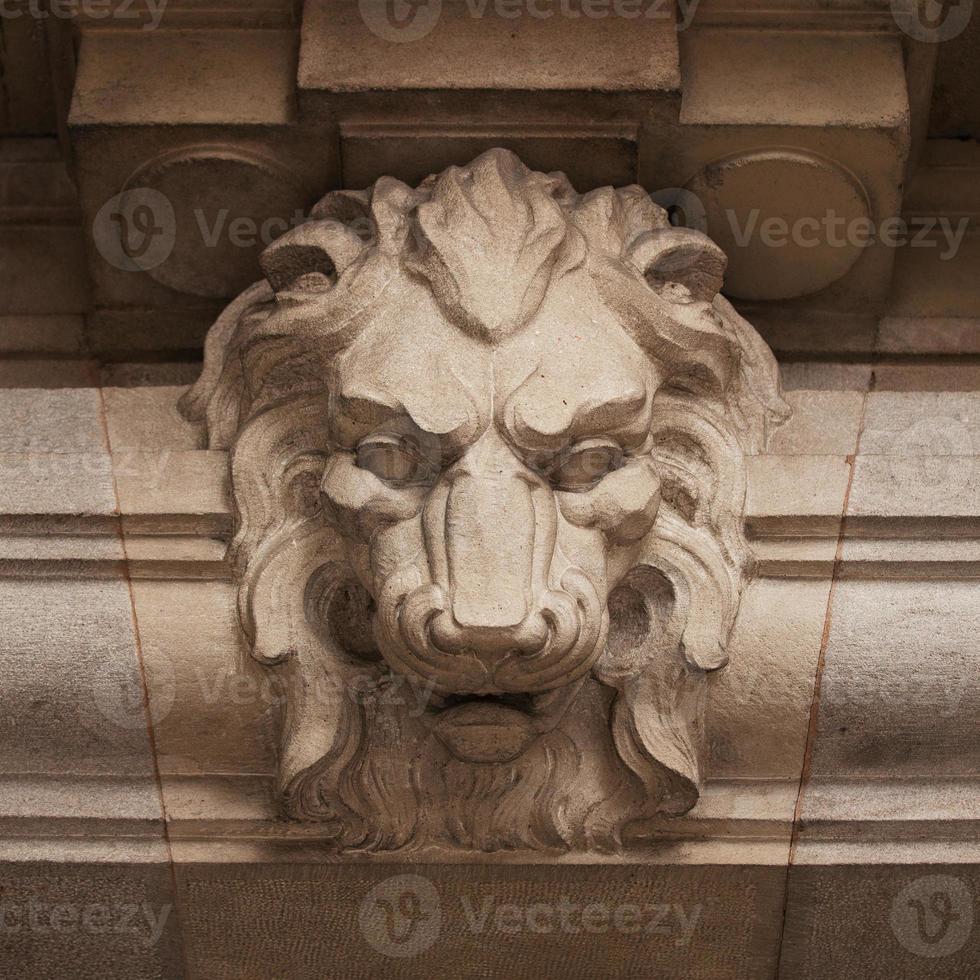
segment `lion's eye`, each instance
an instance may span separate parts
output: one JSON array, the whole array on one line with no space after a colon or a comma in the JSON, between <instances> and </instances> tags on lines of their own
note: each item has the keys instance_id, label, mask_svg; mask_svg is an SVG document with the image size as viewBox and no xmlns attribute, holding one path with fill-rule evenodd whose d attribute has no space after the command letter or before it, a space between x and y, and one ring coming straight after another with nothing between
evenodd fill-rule
<instances>
[{"instance_id":1,"label":"lion's eye","mask_svg":"<svg viewBox=\"0 0 980 980\"><path fill-rule=\"evenodd\" d=\"M373 437L358 446L356 450L356 465L360 468L365 469L386 482L399 486L412 485L427 482L433 476L433 468L428 460L412 445L405 440L393 437Z\"/></svg>"},{"instance_id":2,"label":"lion's eye","mask_svg":"<svg viewBox=\"0 0 980 980\"><path fill-rule=\"evenodd\" d=\"M591 440L575 445L565 452L555 461L548 474L552 484L556 489L574 491L592 489L604 476L623 465L623 453L620 446L606 441Z\"/></svg>"}]
</instances>

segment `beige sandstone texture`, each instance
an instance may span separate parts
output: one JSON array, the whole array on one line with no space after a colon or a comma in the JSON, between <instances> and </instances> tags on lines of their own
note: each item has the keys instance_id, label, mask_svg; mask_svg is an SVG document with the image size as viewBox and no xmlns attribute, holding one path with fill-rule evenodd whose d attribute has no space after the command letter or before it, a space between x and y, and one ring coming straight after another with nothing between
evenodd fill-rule
<instances>
[{"instance_id":1,"label":"beige sandstone texture","mask_svg":"<svg viewBox=\"0 0 980 980\"><path fill-rule=\"evenodd\" d=\"M980 383L978 13L965 3L597 0L235 0L54 4L9 0L0 17L0 977L225 980L469 977L671 980L958 980L980 976ZM874 231L870 242L832 241L830 219Z\"/></svg>"}]
</instances>

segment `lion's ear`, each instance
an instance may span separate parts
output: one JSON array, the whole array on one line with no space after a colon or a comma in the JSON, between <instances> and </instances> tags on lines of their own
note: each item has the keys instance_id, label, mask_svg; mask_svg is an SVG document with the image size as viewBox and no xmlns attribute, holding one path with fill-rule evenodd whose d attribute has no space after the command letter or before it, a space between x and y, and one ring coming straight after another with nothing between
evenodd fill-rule
<instances>
[{"instance_id":1,"label":"lion's ear","mask_svg":"<svg viewBox=\"0 0 980 980\"><path fill-rule=\"evenodd\" d=\"M337 220L327 219L302 224L278 238L261 253L259 261L266 278L277 293L286 289L304 279L304 285L311 285L314 276L325 288L334 285L339 277L365 251L366 243L355 231Z\"/></svg>"},{"instance_id":2,"label":"lion's ear","mask_svg":"<svg viewBox=\"0 0 980 980\"><path fill-rule=\"evenodd\" d=\"M625 256L643 275L652 288L658 292L667 292L671 301L696 301L711 302L721 289L727 262L724 252L703 234L692 229L672 227L652 230L640 236L631 243ZM690 297L679 296L676 287L682 287Z\"/></svg>"}]
</instances>

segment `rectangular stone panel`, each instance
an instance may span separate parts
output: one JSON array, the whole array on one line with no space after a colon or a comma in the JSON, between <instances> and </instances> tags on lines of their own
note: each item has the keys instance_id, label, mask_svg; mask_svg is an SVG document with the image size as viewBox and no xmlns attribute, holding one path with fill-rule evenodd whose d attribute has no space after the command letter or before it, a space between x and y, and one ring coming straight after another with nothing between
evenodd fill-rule
<instances>
[{"instance_id":1,"label":"rectangular stone panel","mask_svg":"<svg viewBox=\"0 0 980 980\"><path fill-rule=\"evenodd\" d=\"M127 584L119 580L28 580L0 579L0 771L8 773L65 773L139 775L147 777L146 792L156 794L152 782L153 769Z\"/></svg>"},{"instance_id":2,"label":"rectangular stone panel","mask_svg":"<svg viewBox=\"0 0 980 980\"><path fill-rule=\"evenodd\" d=\"M293 81L295 77L295 35L289 31L268 30L254 31L90 31L86 33L72 100L70 119L72 126L98 125L199 124L282 124L290 121L294 113Z\"/></svg>"},{"instance_id":3,"label":"rectangular stone panel","mask_svg":"<svg viewBox=\"0 0 980 980\"><path fill-rule=\"evenodd\" d=\"M975 581L854 581L840 581L835 591L830 631L820 691L818 728L812 754L814 776L865 776L896 777L926 776L936 773L968 775L980 770L980 690L977 685L977 637L980 626L980 585Z\"/></svg>"},{"instance_id":4,"label":"rectangular stone panel","mask_svg":"<svg viewBox=\"0 0 980 980\"><path fill-rule=\"evenodd\" d=\"M707 773L710 777L800 779L814 681L830 585L829 573L825 578L757 579L742 596L738 621L730 646L729 667L711 676L704 727L708 738Z\"/></svg>"},{"instance_id":5,"label":"rectangular stone panel","mask_svg":"<svg viewBox=\"0 0 980 980\"><path fill-rule=\"evenodd\" d=\"M848 508L849 527L856 529L863 525L874 524L876 519L891 518L900 526L902 518L932 517L975 527L980 508L980 458L972 455L862 455L857 457ZM940 435L937 431L935 441L940 445Z\"/></svg>"},{"instance_id":6,"label":"rectangular stone panel","mask_svg":"<svg viewBox=\"0 0 980 980\"><path fill-rule=\"evenodd\" d=\"M190 975L211 980L265 980L274 975L294 978L397 978L573 977L577 980L651 976L695 980L773 976L785 880L784 868L752 865L582 865L358 863L303 865L176 865Z\"/></svg>"},{"instance_id":7,"label":"rectangular stone panel","mask_svg":"<svg viewBox=\"0 0 980 980\"><path fill-rule=\"evenodd\" d=\"M44 861L39 848L37 860L0 861L0 975L21 980L51 980L58 977L82 980L105 980L110 977L131 980L172 980L182 976L179 929L169 869L162 854L155 860L111 863Z\"/></svg>"},{"instance_id":8,"label":"rectangular stone panel","mask_svg":"<svg viewBox=\"0 0 980 980\"><path fill-rule=\"evenodd\" d=\"M300 89L346 93L374 89L475 90L672 91L679 87L676 32L672 8L664 4L659 18L643 17L630 3L631 16L614 16L608 8L597 16L583 15L580 3L567 5L579 15L562 15L560 6L544 4L551 16L535 16L532 7L506 0L504 4L450 1L398 12L379 0L314 0L305 5L298 77Z\"/></svg>"},{"instance_id":9,"label":"rectangular stone panel","mask_svg":"<svg viewBox=\"0 0 980 980\"><path fill-rule=\"evenodd\" d=\"M107 387L103 389L110 441L114 452L123 450L148 452L167 449L178 450L204 449L206 442L203 425L188 422L178 411L177 404L180 397L186 390L186 386L161 385L159 386Z\"/></svg>"},{"instance_id":10,"label":"rectangular stone panel","mask_svg":"<svg viewBox=\"0 0 980 980\"><path fill-rule=\"evenodd\" d=\"M24 388L0 389L0 452L8 453L15 452L49 453L56 452L104 452L106 448L99 391L94 388Z\"/></svg>"},{"instance_id":11,"label":"rectangular stone panel","mask_svg":"<svg viewBox=\"0 0 980 980\"><path fill-rule=\"evenodd\" d=\"M855 391L790 390L783 397L793 412L788 421L774 431L766 448L768 453L780 455L815 455L824 454L844 456L855 452L864 398L863 393Z\"/></svg>"},{"instance_id":12,"label":"rectangular stone panel","mask_svg":"<svg viewBox=\"0 0 980 980\"><path fill-rule=\"evenodd\" d=\"M420 122L400 125L347 124L341 125L341 149L344 186L365 188L383 175L394 174L413 186L430 174L440 172L450 165L464 165L489 148L500 146L515 151L527 166L545 172L560 170L566 173L574 187L581 191L606 184L623 185L637 182L637 127L592 126L574 128L570 127L506 128L476 130L465 127L435 128Z\"/></svg>"},{"instance_id":13,"label":"rectangular stone panel","mask_svg":"<svg viewBox=\"0 0 980 980\"><path fill-rule=\"evenodd\" d=\"M942 456L968 456L980 454L980 392L944 391L876 391L869 394L860 445L861 455L888 455L904 457Z\"/></svg>"},{"instance_id":14,"label":"rectangular stone panel","mask_svg":"<svg viewBox=\"0 0 980 980\"><path fill-rule=\"evenodd\" d=\"M104 452L76 453L36 452L1 452L0 457L0 515L110 515L115 513L115 499L109 454Z\"/></svg>"},{"instance_id":15,"label":"rectangular stone panel","mask_svg":"<svg viewBox=\"0 0 980 980\"><path fill-rule=\"evenodd\" d=\"M780 980L826 980L830 978L892 978L896 980L952 980L980 975L980 945L976 940L975 907L980 888L980 868L975 864L846 864L795 866L790 871L786 920L779 974Z\"/></svg>"},{"instance_id":16,"label":"rectangular stone panel","mask_svg":"<svg viewBox=\"0 0 980 980\"><path fill-rule=\"evenodd\" d=\"M252 659L239 635L234 585L229 582L140 580L132 583L152 708L159 767L162 773L268 773L274 770L275 734L279 701L270 672Z\"/></svg>"},{"instance_id":17,"label":"rectangular stone panel","mask_svg":"<svg viewBox=\"0 0 980 980\"><path fill-rule=\"evenodd\" d=\"M746 458L747 491L746 498L746 523L755 530L794 532L805 526L807 533L830 533L840 525L849 473L848 460L843 456L799 455L782 456L769 455Z\"/></svg>"}]
</instances>

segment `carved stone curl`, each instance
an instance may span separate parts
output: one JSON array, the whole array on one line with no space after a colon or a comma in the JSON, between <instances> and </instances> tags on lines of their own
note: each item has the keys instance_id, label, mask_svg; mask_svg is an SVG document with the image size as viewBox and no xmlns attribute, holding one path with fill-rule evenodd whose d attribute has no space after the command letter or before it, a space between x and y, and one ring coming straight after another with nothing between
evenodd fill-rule
<instances>
[{"instance_id":1,"label":"carved stone curl","mask_svg":"<svg viewBox=\"0 0 980 980\"><path fill-rule=\"evenodd\" d=\"M208 333L203 374L182 403L187 416L207 419L211 448L230 450L237 528L232 551L240 589L240 618L256 658L275 670L285 695L278 783L290 817L327 822L341 847L383 850L437 845L468 849L616 849L640 819L687 811L697 800L705 673L721 667L751 560L743 535L744 455L763 447L768 426L785 415L774 358L760 337L719 294L726 256L700 233L675 228L639 186L577 194L563 175L531 172L510 152L494 150L412 187L383 177L368 190L331 192L313 209L313 220L278 239L261 257L266 277L233 301Z\"/></svg>"}]
</instances>

